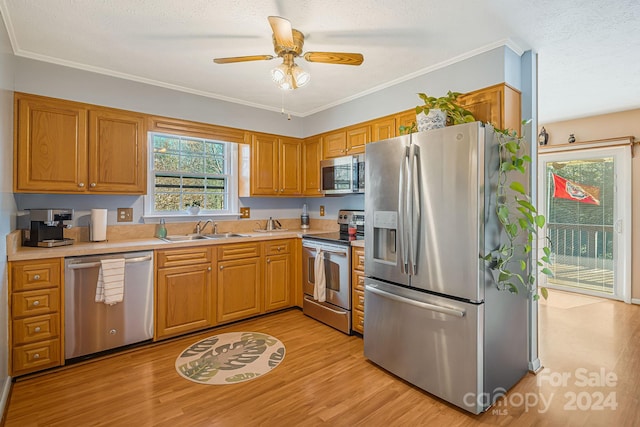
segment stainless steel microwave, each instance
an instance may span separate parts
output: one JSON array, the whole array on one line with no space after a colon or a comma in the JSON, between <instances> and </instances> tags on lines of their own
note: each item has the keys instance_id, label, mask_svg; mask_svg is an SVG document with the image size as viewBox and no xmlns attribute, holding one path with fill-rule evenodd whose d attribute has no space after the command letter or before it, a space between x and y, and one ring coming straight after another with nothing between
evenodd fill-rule
<instances>
[{"instance_id":1,"label":"stainless steel microwave","mask_svg":"<svg viewBox=\"0 0 640 427\"><path fill-rule=\"evenodd\" d=\"M365 185L364 176L365 178L365 157L364 154L346 156L320 161L321 171L321 187L324 194L328 195L364 193Z\"/></svg>"}]
</instances>

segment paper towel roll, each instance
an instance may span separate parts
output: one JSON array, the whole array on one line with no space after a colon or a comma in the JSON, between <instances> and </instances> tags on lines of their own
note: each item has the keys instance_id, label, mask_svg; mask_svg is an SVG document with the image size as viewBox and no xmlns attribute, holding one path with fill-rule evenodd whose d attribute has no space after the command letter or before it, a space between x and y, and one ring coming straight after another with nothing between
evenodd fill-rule
<instances>
[{"instance_id":1,"label":"paper towel roll","mask_svg":"<svg viewBox=\"0 0 640 427\"><path fill-rule=\"evenodd\" d=\"M91 209L90 236L90 241L106 241L107 221L107 209Z\"/></svg>"}]
</instances>

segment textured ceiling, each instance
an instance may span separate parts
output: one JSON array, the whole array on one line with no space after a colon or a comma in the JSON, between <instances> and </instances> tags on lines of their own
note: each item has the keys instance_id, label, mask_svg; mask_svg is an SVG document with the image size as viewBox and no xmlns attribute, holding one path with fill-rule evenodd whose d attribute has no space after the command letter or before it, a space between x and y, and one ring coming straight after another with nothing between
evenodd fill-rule
<instances>
[{"instance_id":1,"label":"textured ceiling","mask_svg":"<svg viewBox=\"0 0 640 427\"><path fill-rule=\"evenodd\" d=\"M287 109L296 115L305 116L389 85L457 58L507 43L517 49L532 49L539 54L539 119L541 123L640 107L640 33L636 30L640 17L640 3L636 0L462 0L455 1L431 0L138 0L0 0L0 8L16 55L94 71L276 111L281 109L283 94L270 80L269 70L278 64L278 60L219 65L212 62L213 57L273 54L270 28L266 16L277 15L289 19L294 27L306 34L305 51L362 52L366 60L361 67L309 63L299 58L296 62L312 74L310 85L284 95Z\"/></svg>"}]
</instances>

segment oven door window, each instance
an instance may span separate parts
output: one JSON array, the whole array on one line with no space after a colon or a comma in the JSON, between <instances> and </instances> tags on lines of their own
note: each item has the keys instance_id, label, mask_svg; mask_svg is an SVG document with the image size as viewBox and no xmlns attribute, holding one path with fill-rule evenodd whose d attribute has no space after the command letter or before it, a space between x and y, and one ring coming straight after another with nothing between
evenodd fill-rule
<instances>
[{"instance_id":1,"label":"oven door window","mask_svg":"<svg viewBox=\"0 0 640 427\"><path fill-rule=\"evenodd\" d=\"M326 288L339 293L341 288L340 265L336 260L332 260L329 254L325 254L324 264L325 272L325 278ZM310 256L308 259L308 264L307 268L308 274L308 283L315 285L315 256Z\"/></svg>"}]
</instances>

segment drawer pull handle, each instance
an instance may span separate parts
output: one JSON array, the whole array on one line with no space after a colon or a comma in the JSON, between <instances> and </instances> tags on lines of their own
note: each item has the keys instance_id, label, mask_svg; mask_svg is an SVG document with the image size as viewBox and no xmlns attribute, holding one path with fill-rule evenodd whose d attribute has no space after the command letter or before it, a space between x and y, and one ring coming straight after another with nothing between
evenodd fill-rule
<instances>
[{"instance_id":1,"label":"drawer pull handle","mask_svg":"<svg viewBox=\"0 0 640 427\"><path fill-rule=\"evenodd\" d=\"M364 304L364 298L361 296L359 296L359 300L360 304Z\"/></svg>"},{"instance_id":2,"label":"drawer pull handle","mask_svg":"<svg viewBox=\"0 0 640 427\"><path fill-rule=\"evenodd\" d=\"M364 324L364 319L361 319L359 322L359 323L362 327Z\"/></svg>"},{"instance_id":3,"label":"drawer pull handle","mask_svg":"<svg viewBox=\"0 0 640 427\"><path fill-rule=\"evenodd\" d=\"M35 353L33 356L33 359L39 359L40 357L39 353Z\"/></svg>"},{"instance_id":4,"label":"drawer pull handle","mask_svg":"<svg viewBox=\"0 0 640 427\"><path fill-rule=\"evenodd\" d=\"M34 280L40 280L41 276L39 274L35 274L33 277Z\"/></svg>"},{"instance_id":5,"label":"drawer pull handle","mask_svg":"<svg viewBox=\"0 0 640 427\"><path fill-rule=\"evenodd\" d=\"M37 334L38 333L41 331L41 327L38 326L34 328L34 330Z\"/></svg>"},{"instance_id":6,"label":"drawer pull handle","mask_svg":"<svg viewBox=\"0 0 640 427\"><path fill-rule=\"evenodd\" d=\"M364 265L364 259L363 257L359 257L359 263L360 265Z\"/></svg>"},{"instance_id":7,"label":"drawer pull handle","mask_svg":"<svg viewBox=\"0 0 640 427\"><path fill-rule=\"evenodd\" d=\"M32 305L34 306L38 306L40 305L40 301L39 300L35 300Z\"/></svg>"}]
</instances>

